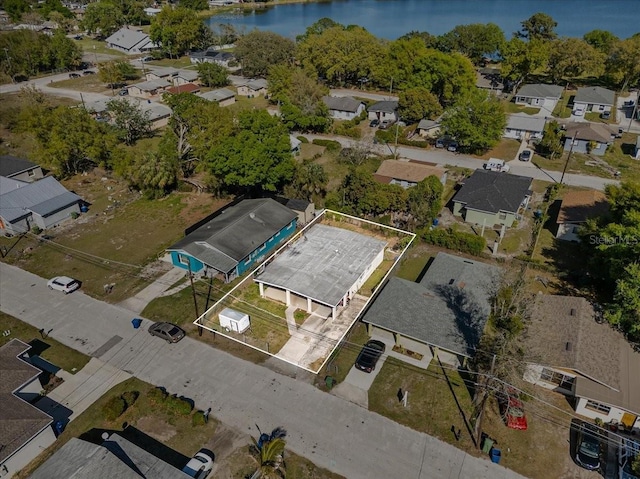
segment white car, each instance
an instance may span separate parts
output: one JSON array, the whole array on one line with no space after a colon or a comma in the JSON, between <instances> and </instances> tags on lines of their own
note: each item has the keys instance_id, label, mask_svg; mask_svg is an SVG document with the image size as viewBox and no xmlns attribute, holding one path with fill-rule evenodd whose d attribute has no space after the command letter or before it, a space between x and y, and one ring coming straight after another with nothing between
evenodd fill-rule
<instances>
[{"instance_id":1,"label":"white car","mask_svg":"<svg viewBox=\"0 0 640 479\"><path fill-rule=\"evenodd\" d=\"M61 291L65 294L70 293L80 288L80 283L76 280L72 278L64 276L58 276L60 277L55 277L49 280L47 284L48 288L52 290L56 290Z\"/></svg>"},{"instance_id":2,"label":"white car","mask_svg":"<svg viewBox=\"0 0 640 479\"><path fill-rule=\"evenodd\" d=\"M579 108L574 109L573 114L573 115L578 116L583 116L585 112L584 109L579 107Z\"/></svg>"},{"instance_id":3,"label":"white car","mask_svg":"<svg viewBox=\"0 0 640 479\"><path fill-rule=\"evenodd\" d=\"M182 471L191 477L198 479L203 479L207 477L213 468L214 460L214 454L210 451L206 449L200 449L185 466Z\"/></svg>"}]
</instances>

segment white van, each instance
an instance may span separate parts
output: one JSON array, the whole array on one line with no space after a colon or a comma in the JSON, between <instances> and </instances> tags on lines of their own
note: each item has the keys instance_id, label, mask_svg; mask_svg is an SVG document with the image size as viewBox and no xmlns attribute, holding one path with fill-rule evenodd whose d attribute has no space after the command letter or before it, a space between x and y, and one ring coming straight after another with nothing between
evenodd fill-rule
<instances>
[{"instance_id":1,"label":"white van","mask_svg":"<svg viewBox=\"0 0 640 479\"><path fill-rule=\"evenodd\" d=\"M490 158L488 162L484 164L484 169L492 171L501 172L508 172L510 168L505 161L500 159Z\"/></svg>"}]
</instances>

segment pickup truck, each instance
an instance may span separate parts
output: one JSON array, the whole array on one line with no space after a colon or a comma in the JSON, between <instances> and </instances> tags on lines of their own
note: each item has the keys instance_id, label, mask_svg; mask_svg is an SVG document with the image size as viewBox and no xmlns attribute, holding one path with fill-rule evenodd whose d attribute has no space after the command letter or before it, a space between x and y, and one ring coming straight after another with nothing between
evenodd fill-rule
<instances>
[{"instance_id":1,"label":"pickup truck","mask_svg":"<svg viewBox=\"0 0 640 479\"><path fill-rule=\"evenodd\" d=\"M510 169L509 165L506 164L504 160L492 158L490 158L488 162L483 165L483 169L487 170L499 172L508 172Z\"/></svg>"}]
</instances>

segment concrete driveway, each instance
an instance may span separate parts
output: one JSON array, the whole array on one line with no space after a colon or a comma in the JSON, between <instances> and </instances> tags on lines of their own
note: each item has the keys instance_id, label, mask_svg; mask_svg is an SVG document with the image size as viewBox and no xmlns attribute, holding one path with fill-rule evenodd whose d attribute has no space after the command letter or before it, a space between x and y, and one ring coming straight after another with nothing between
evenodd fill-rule
<instances>
[{"instance_id":1,"label":"concrete driveway","mask_svg":"<svg viewBox=\"0 0 640 479\"><path fill-rule=\"evenodd\" d=\"M484 458L477 458L435 438L408 428L320 390L311 385L273 372L263 367L243 360L189 338L172 345L151 336L143 329L132 329L131 322L132 312L91 298L81 292L68 295L56 294L46 288L46 280L12 266L0 262L0 310L37 327L52 330L51 337L86 354L92 354L117 369L126 371L147 382L164 387L170 392L190 397L200 409L212 408L212 414L221 421L244 431L254 431L257 423L263 430L282 425L288 432L287 448L312 460L315 464L352 479L388 478L437 479L522 479L520 475ZM146 319L143 328L151 323Z\"/></svg>"},{"instance_id":2,"label":"concrete driveway","mask_svg":"<svg viewBox=\"0 0 640 479\"><path fill-rule=\"evenodd\" d=\"M354 366L352 366L344 381L331 390L332 394L347 400L368 410L368 392L373 383L383 366L387 355L383 354L379 360L375 368L371 373L367 373L358 369Z\"/></svg>"}]
</instances>

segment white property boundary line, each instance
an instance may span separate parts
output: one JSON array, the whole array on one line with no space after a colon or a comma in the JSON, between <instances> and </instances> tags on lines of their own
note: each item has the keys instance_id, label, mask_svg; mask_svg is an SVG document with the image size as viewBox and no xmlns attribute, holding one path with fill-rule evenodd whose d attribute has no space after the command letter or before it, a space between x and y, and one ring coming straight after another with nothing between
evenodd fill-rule
<instances>
[{"instance_id":1,"label":"white property boundary line","mask_svg":"<svg viewBox=\"0 0 640 479\"><path fill-rule=\"evenodd\" d=\"M354 216L332 210L325 209L301 230L293 236L252 271L249 275L228 292L201 315L192 323L198 326L256 350L314 374L318 374L332 356L337 346L341 343L360 317L398 263L415 239L416 234L411 232L392 227ZM290 244L300 238L306 230L322 220L326 213L330 213L347 218L366 223L382 228L391 230L405 235L411 238L407 244L375 288L370 296L343 335L337 340L336 344L316 371L300 365L291 361L225 334L202 324L207 314L230 296L249 279L253 278L258 270L264 267L283 250L287 248Z\"/></svg>"}]
</instances>

